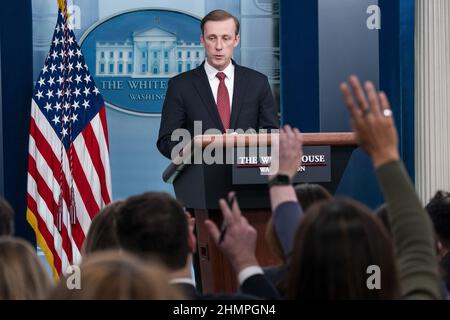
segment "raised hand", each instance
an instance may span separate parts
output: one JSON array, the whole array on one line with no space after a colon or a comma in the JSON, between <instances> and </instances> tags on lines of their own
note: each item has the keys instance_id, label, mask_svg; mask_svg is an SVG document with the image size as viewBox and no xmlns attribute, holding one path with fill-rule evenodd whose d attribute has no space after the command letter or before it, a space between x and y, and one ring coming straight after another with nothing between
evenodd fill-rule
<instances>
[{"instance_id":1,"label":"raised hand","mask_svg":"<svg viewBox=\"0 0 450 320\"><path fill-rule=\"evenodd\" d=\"M287 175L292 178L296 174L301 163L301 158L303 154L302 141L303 143L301 132L296 128L292 129L289 125L286 125L280 129L279 138L272 143L272 161L270 171L271 176L278 174Z\"/></svg>"},{"instance_id":2,"label":"raised hand","mask_svg":"<svg viewBox=\"0 0 450 320\"><path fill-rule=\"evenodd\" d=\"M222 213L224 226L226 230L225 234L221 237L221 232L215 223L209 219L204 222L210 235L216 244L228 258L231 264L237 273L245 268L249 266L258 265L255 254L257 234L256 230L249 224L247 219L242 215L237 200L234 200L230 209L225 199L220 199L219 203ZM235 199L234 193L230 193L229 198Z\"/></svg>"},{"instance_id":3,"label":"raised hand","mask_svg":"<svg viewBox=\"0 0 450 320\"><path fill-rule=\"evenodd\" d=\"M346 105L351 115L351 126L356 135L358 142L371 158L375 167L378 167L390 161L399 159L398 142L398 138L388 99L383 92L377 92L372 82L366 82L363 89L359 80L356 76L351 76L349 80L350 86L346 83L342 83L340 87Z\"/></svg>"}]
</instances>

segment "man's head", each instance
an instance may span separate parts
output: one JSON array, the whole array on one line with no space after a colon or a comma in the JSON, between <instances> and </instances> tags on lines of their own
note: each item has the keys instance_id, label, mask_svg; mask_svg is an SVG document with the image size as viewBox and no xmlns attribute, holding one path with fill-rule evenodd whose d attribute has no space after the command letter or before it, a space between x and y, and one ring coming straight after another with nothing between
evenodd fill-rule
<instances>
[{"instance_id":1,"label":"man's head","mask_svg":"<svg viewBox=\"0 0 450 320\"><path fill-rule=\"evenodd\" d=\"M177 200L165 193L148 192L143 194L131 197L126 200L117 215L116 226L117 224L117 233L120 246L125 250L136 254L147 259L156 258L165 263L168 268L173 271L184 268L189 254L195 250L195 238L189 225L187 215Z\"/></svg>"},{"instance_id":2,"label":"man's head","mask_svg":"<svg viewBox=\"0 0 450 320\"><path fill-rule=\"evenodd\" d=\"M207 14L201 21L201 28L202 32L201 41L205 47L207 60L210 65L221 71L227 67L231 60L234 48L238 45L240 40L239 31L239 21L231 14L223 10L214 10Z\"/></svg>"},{"instance_id":3,"label":"man's head","mask_svg":"<svg viewBox=\"0 0 450 320\"><path fill-rule=\"evenodd\" d=\"M3 235L13 235L14 231L14 211L10 205L7 201L1 198L0 199L0 236Z\"/></svg>"},{"instance_id":4,"label":"man's head","mask_svg":"<svg viewBox=\"0 0 450 320\"><path fill-rule=\"evenodd\" d=\"M426 209L432 221L438 240L438 246L441 251L443 246L446 250L450 250L450 193L438 191L429 202L426 206Z\"/></svg>"}]
</instances>

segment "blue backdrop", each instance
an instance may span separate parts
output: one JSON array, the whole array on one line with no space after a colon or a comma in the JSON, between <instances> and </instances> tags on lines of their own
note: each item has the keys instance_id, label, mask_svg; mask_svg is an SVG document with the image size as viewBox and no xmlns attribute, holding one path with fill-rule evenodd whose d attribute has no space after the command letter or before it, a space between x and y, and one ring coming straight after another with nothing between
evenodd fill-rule
<instances>
[{"instance_id":1,"label":"blue backdrop","mask_svg":"<svg viewBox=\"0 0 450 320\"><path fill-rule=\"evenodd\" d=\"M414 66L414 0L343 0L339 1L325 0L307 0L303 1L280 1L279 28L279 38L281 50L281 103L282 122L297 126L305 132L349 131L348 115L340 100L338 84L351 73L359 74L363 79L373 79L390 97L400 135L401 151L409 172L413 177L414 163ZM1 37L0 144L0 193L10 201L17 213L16 221L17 235L34 241L34 236L25 219L26 197L27 149L30 105L33 80L32 47L32 18L31 1L16 1L5 4L0 12ZM374 207L383 201L369 160L361 150L355 150L337 191L341 194L352 196ZM368 30L365 24L370 15L366 11L367 7L374 4L381 8L381 30ZM124 185L124 189L132 188L132 185ZM160 177L155 172L155 179Z\"/></svg>"},{"instance_id":2,"label":"blue backdrop","mask_svg":"<svg viewBox=\"0 0 450 320\"><path fill-rule=\"evenodd\" d=\"M356 74L363 80L372 80L379 88L387 93L391 101L400 138L401 155L411 176L414 176L414 0L312 0L310 1L281 1L280 6L281 87L282 107L282 121L299 128L304 132L341 132L350 131L348 114L341 100L339 89L339 83L347 79L349 75ZM354 151L338 187L337 194L351 196L374 208L383 202L370 161L365 153L359 148ZM369 29L366 25L366 20L372 15L366 11L370 5L378 5L381 13L381 29Z\"/></svg>"}]
</instances>

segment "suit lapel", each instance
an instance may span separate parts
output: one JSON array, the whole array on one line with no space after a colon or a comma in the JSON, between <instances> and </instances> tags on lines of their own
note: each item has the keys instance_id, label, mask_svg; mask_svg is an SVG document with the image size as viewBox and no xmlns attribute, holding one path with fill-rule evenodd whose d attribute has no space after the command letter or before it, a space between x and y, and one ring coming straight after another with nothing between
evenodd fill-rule
<instances>
[{"instance_id":1,"label":"suit lapel","mask_svg":"<svg viewBox=\"0 0 450 320\"><path fill-rule=\"evenodd\" d=\"M233 61L235 66L233 95L232 106L230 125L230 128L235 129L235 128L239 114L242 108L243 103L248 82L245 81L245 70Z\"/></svg>"},{"instance_id":2,"label":"suit lapel","mask_svg":"<svg viewBox=\"0 0 450 320\"><path fill-rule=\"evenodd\" d=\"M216 105L206 73L204 69L204 65L202 63L195 71L196 76L194 80L194 85L203 102L204 105L214 122L215 123L215 127L223 131L224 131L223 125Z\"/></svg>"}]
</instances>

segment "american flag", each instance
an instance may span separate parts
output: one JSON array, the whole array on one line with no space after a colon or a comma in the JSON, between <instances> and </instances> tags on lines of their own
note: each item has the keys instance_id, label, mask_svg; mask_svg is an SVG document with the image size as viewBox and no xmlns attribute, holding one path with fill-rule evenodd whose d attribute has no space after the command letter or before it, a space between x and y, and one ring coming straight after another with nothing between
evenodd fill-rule
<instances>
[{"instance_id":1,"label":"american flag","mask_svg":"<svg viewBox=\"0 0 450 320\"><path fill-rule=\"evenodd\" d=\"M30 125L27 196L27 219L35 231L38 244L44 252L56 278L67 270L68 266L79 263L81 259L80 251L91 222L97 212L111 201L111 185L106 114L104 101L89 72L82 53L75 39L73 29L69 23L65 1L61 1L50 51L35 86L31 106L31 121Z\"/></svg>"}]
</instances>

